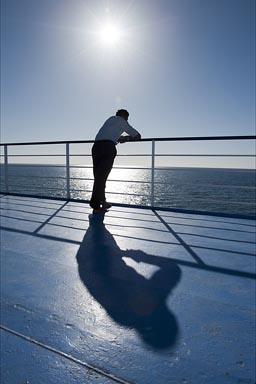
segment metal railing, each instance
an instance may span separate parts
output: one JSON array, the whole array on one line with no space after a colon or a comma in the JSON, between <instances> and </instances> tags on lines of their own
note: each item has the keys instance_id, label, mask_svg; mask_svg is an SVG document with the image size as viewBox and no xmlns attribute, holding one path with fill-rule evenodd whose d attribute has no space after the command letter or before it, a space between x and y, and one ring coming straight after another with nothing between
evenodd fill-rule
<instances>
[{"instance_id":1,"label":"metal railing","mask_svg":"<svg viewBox=\"0 0 256 384\"><path fill-rule=\"evenodd\" d=\"M85 166L77 166L71 165L71 158L80 157L91 157L91 153L70 153L71 146L75 144L92 144L94 140L76 140L74 141L59 141L37 142L9 143L0 144L0 146L3 150L1 156L4 160L2 164L2 177L5 181L1 186L1 193L18 193L13 185L12 191L10 187L10 167L14 164L9 161L12 158L47 157L59 157L65 159L64 165L53 165L47 164L42 166L49 167L65 167L65 174L56 178L65 182L64 188L65 192L64 197L67 199L73 199L71 195L77 189L71 188L71 180L81 180L93 182L93 178L88 177L84 178L71 176L71 172L72 168L83 168L92 169L92 164ZM140 143L151 142L151 149L150 153L128 154L119 154L118 157L146 157L150 159L150 167L118 167L118 169L142 169L150 172L150 176L149 181L133 180L132 183L146 184L150 186L149 191L144 197L148 197L149 202L148 206L157 207L155 190L156 186L160 184L164 185L171 184L167 181L156 181L156 171L160 169L156 164L156 159L163 157L184 157L188 158L195 157L219 157L223 158L230 157L240 157L255 158L255 153L244 153L240 154L234 153L225 154L221 153L206 154L202 153L191 153L187 154L175 153L156 153L156 142L180 142L203 141L207 142L214 141L242 141L247 140L251 141L256 139L256 135L248 135L246 136L221 136L199 137L185 137L163 138L147 138L135 143ZM17 154L9 153L10 147L39 146L54 146L65 145L65 153L59 154L40 153L32 154ZM134 193L112 191L111 194L116 195L121 195L123 194L135 196L144 196ZM45 175L41 175L40 178L49 180L57 177ZM45 190L54 190L59 188L51 186L46 186ZM113 182L121 182L125 183L130 180L109 180ZM31 194L37 196L46 197L42 192ZM92 191L90 189L82 191L89 193ZM20 184L18 190L22 187L27 187ZM24 181L27 176L24 176ZM82 200L78 198L76 200Z\"/></svg>"}]
</instances>

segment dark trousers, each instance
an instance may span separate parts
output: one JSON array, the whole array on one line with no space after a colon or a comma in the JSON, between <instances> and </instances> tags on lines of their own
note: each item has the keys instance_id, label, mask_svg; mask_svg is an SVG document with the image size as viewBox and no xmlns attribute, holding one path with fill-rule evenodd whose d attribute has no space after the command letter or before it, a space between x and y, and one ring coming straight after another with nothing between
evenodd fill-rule
<instances>
[{"instance_id":1,"label":"dark trousers","mask_svg":"<svg viewBox=\"0 0 256 384\"><path fill-rule=\"evenodd\" d=\"M103 141L96 141L93 146L92 149L93 166L94 182L92 194L90 202L90 206L94 209L99 209L101 204L106 201L105 194L106 181L111 170L117 153L115 144L111 141L105 140Z\"/></svg>"}]
</instances>

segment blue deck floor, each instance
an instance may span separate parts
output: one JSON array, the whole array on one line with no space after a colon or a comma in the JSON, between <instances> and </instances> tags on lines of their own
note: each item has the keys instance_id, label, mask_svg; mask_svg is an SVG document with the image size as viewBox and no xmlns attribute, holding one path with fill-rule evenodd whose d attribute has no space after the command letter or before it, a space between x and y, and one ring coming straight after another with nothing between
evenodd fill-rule
<instances>
[{"instance_id":1,"label":"blue deck floor","mask_svg":"<svg viewBox=\"0 0 256 384\"><path fill-rule=\"evenodd\" d=\"M104 216L92 215L88 204L11 196L1 196L1 345L1 384L114 383L162 384L171 383L215 384L222 383L254 384L255 380L255 222L251 220L158 211L115 206Z\"/></svg>"}]
</instances>

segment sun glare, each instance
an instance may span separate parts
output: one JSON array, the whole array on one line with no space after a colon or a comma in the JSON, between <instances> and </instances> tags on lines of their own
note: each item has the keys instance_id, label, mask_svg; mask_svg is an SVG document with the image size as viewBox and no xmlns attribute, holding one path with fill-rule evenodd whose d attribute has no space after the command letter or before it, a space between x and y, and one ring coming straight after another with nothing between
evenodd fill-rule
<instances>
[{"instance_id":1,"label":"sun glare","mask_svg":"<svg viewBox=\"0 0 256 384\"><path fill-rule=\"evenodd\" d=\"M107 23L101 27L98 34L99 38L100 41L103 46L109 47L113 47L117 46L120 42L122 37L122 31L117 24Z\"/></svg>"}]
</instances>

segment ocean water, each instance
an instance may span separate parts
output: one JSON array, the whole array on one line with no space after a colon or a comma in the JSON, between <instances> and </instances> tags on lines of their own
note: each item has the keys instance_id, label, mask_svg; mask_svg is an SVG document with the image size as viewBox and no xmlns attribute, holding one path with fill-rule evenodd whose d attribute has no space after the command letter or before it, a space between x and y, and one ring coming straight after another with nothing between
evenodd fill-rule
<instances>
[{"instance_id":1,"label":"ocean water","mask_svg":"<svg viewBox=\"0 0 256 384\"><path fill-rule=\"evenodd\" d=\"M154 205L158 207L164 207L217 212L232 214L238 214L254 216L256 212L256 170L212 168L161 168L155 170L154 182ZM61 197L66 197L66 169L62 166L10 164L8 168L8 184L9 192L44 196ZM151 170L131 168L127 169L114 168L110 173L106 188L108 202L143 205L151 205ZM93 174L91 168L75 166L70 169L70 184L71 198L89 200L93 184ZM6 192L5 176L3 165L1 165L1 182L0 189L2 193Z\"/></svg>"}]
</instances>

